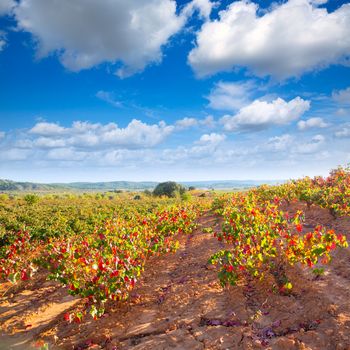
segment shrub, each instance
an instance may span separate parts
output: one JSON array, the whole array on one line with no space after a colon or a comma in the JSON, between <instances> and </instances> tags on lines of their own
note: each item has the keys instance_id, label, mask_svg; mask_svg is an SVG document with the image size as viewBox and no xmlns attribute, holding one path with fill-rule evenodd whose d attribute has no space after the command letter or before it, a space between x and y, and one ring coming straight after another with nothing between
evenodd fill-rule
<instances>
[{"instance_id":1,"label":"shrub","mask_svg":"<svg viewBox=\"0 0 350 350\"><path fill-rule=\"evenodd\" d=\"M0 196L0 201L5 201L9 199L9 196L7 194L3 193L1 193Z\"/></svg>"},{"instance_id":2,"label":"shrub","mask_svg":"<svg viewBox=\"0 0 350 350\"><path fill-rule=\"evenodd\" d=\"M39 201L39 197L37 195L33 194L28 194L24 196L24 198L25 202L29 205L32 205L38 202Z\"/></svg>"},{"instance_id":3,"label":"shrub","mask_svg":"<svg viewBox=\"0 0 350 350\"><path fill-rule=\"evenodd\" d=\"M152 194L152 192L150 190L146 189L145 191L144 189L144 194L148 196L151 196Z\"/></svg>"},{"instance_id":4,"label":"shrub","mask_svg":"<svg viewBox=\"0 0 350 350\"><path fill-rule=\"evenodd\" d=\"M190 200L192 197L190 193L186 192L185 192L181 194L181 200L186 201Z\"/></svg>"}]
</instances>

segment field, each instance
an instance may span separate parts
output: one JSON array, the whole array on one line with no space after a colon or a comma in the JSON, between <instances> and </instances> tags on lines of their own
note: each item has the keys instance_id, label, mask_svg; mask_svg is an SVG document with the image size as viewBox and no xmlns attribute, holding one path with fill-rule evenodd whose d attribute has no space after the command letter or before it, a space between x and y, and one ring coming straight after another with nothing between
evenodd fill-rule
<instances>
[{"instance_id":1,"label":"field","mask_svg":"<svg viewBox=\"0 0 350 350\"><path fill-rule=\"evenodd\" d=\"M0 194L0 320L1 328L0 349L293 349L350 349L350 253L347 247L350 236L350 169L337 168L326 178L305 178L277 186L262 186L242 192L208 192L192 191L189 195L175 198L155 197L143 193L73 194L9 196Z\"/></svg>"}]
</instances>

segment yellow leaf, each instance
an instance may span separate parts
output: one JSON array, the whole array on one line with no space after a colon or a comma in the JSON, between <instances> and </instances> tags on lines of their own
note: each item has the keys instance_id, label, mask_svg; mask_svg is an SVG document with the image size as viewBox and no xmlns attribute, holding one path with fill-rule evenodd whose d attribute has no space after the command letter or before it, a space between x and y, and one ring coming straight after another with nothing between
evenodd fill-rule
<instances>
[{"instance_id":1,"label":"yellow leaf","mask_svg":"<svg viewBox=\"0 0 350 350\"><path fill-rule=\"evenodd\" d=\"M285 288L290 290L291 288L292 290L292 283L288 282L285 284Z\"/></svg>"}]
</instances>

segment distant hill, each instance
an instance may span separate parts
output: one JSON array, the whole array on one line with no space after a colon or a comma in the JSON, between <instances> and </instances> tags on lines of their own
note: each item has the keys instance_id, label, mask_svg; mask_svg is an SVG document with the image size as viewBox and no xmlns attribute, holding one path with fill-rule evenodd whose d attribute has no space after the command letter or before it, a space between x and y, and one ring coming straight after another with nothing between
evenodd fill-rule
<instances>
[{"instance_id":1,"label":"distant hill","mask_svg":"<svg viewBox=\"0 0 350 350\"><path fill-rule=\"evenodd\" d=\"M19 192L24 191L72 191L76 190L80 191L84 190L93 191L133 190L152 190L159 183L150 181L142 182L121 181L105 182L84 182L62 183L45 184L28 182L17 182L10 180L0 180L0 191L15 191ZM238 189L249 188L264 184L276 184L278 181L258 181L248 180L244 181L238 180L227 180L223 181L200 181L178 182L187 187L193 186L198 189Z\"/></svg>"},{"instance_id":2,"label":"distant hill","mask_svg":"<svg viewBox=\"0 0 350 350\"><path fill-rule=\"evenodd\" d=\"M192 186L199 189L235 189L250 188L258 186L263 184L267 184L272 185L282 181L269 180L265 181L247 180L215 180L211 181L199 181L179 182L187 187Z\"/></svg>"},{"instance_id":3,"label":"distant hill","mask_svg":"<svg viewBox=\"0 0 350 350\"><path fill-rule=\"evenodd\" d=\"M25 182L17 182L9 180L0 180L0 191L41 191L84 190L106 191L117 190L139 190L152 189L159 183L155 182L133 182L125 181L103 182L86 182L64 183L43 184L39 183Z\"/></svg>"},{"instance_id":4,"label":"distant hill","mask_svg":"<svg viewBox=\"0 0 350 350\"><path fill-rule=\"evenodd\" d=\"M43 184L27 182L17 182L9 180L1 180L0 178L0 191L51 191L60 189L65 187L61 187L49 184Z\"/></svg>"},{"instance_id":5,"label":"distant hill","mask_svg":"<svg viewBox=\"0 0 350 350\"><path fill-rule=\"evenodd\" d=\"M141 182L119 181L114 181L112 182L82 182L66 183L62 183L52 184L55 186L59 186L63 188L67 188L79 190L101 190L105 191L112 190L136 190L153 189L159 183L155 182Z\"/></svg>"}]
</instances>

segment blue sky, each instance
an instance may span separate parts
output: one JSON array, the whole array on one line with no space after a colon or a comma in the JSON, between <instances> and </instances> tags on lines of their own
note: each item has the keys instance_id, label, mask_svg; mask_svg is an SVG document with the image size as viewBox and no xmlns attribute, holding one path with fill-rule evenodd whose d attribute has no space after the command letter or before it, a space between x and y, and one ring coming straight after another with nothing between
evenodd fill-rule
<instances>
[{"instance_id":1,"label":"blue sky","mask_svg":"<svg viewBox=\"0 0 350 350\"><path fill-rule=\"evenodd\" d=\"M350 163L350 5L348 1L323 0L255 1L239 1L105 0L63 0L0 0L0 178L45 182L135 180L287 179L307 175L326 174L332 168Z\"/></svg>"}]
</instances>

